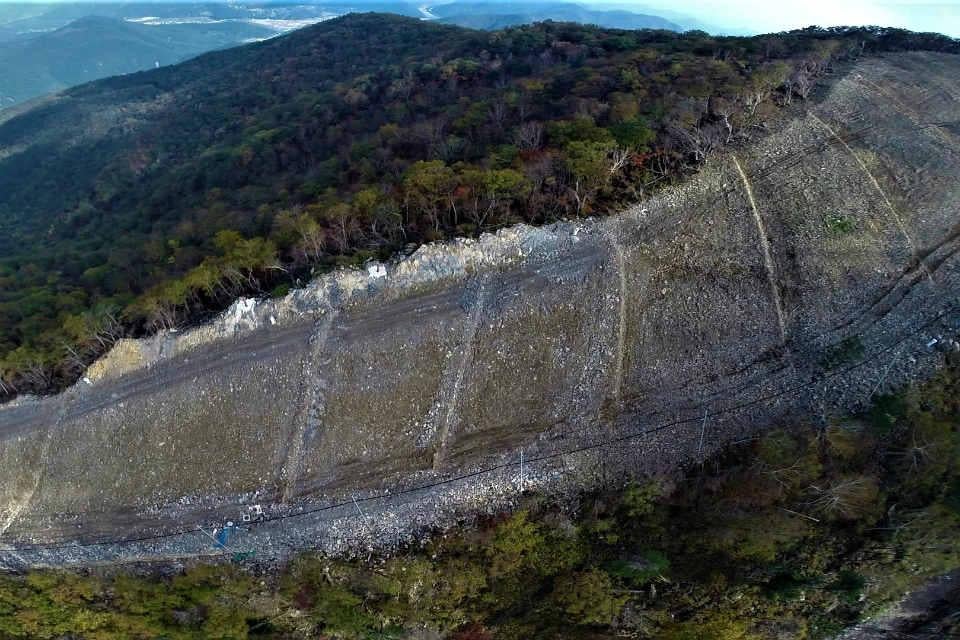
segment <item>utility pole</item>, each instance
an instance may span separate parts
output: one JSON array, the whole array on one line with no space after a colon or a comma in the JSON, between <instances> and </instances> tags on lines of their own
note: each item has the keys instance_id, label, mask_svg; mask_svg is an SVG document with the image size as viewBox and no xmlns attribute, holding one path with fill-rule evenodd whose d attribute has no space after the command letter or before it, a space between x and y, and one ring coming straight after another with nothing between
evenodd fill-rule
<instances>
[{"instance_id":1,"label":"utility pole","mask_svg":"<svg viewBox=\"0 0 960 640\"><path fill-rule=\"evenodd\" d=\"M895 352L893 357L888 365L883 372L880 378L867 397L867 402L871 401L876 392L878 391L886 379L891 370L899 358L904 345L901 345Z\"/></svg>"},{"instance_id":2,"label":"utility pole","mask_svg":"<svg viewBox=\"0 0 960 640\"><path fill-rule=\"evenodd\" d=\"M522 494L525 488L524 484L524 451L522 447L520 449L520 491Z\"/></svg>"},{"instance_id":3,"label":"utility pole","mask_svg":"<svg viewBox=\"0 0 960 640\"><path fill-rule=\"evenodd\" d=\"M708 411L708 407L705 406L698 447L697 458L698 456L699 464L702 466L704 462L702 454L704 442L706 424L707 424Z\"/></svg>"},{"instance_id":4,"label":"utility pole","mask_svg":"<svg viewBox=\"0 0 960 640\"><path fill-rule=\"evenodd\" d=\"M371 537L371 541L373 538L373 533L367 518L365 514L362 510L355 496L352 496L352 500L355 507L367 532Z\"/></svg>"},{"instance_id":5,"label":"utility pole","mask_svg":"<svg viewBox=\"0 0 960 640\"><path fill-rule=\"evenodd\" d=\"M369 552L367 558L368 562L372 559L373 549L375 543L375 539L373 531L369 524L369 523L365 514L362 510L355 496L351 496L355 507L361 518L364 528L369 536L369 542L370 546L368 548Z\"/></svg>"}]
</instances>

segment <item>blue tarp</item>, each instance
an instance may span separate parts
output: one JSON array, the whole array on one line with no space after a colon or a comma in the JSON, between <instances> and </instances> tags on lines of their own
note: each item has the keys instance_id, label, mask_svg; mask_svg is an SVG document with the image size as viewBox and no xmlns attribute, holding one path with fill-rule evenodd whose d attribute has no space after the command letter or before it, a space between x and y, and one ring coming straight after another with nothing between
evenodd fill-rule
<instances>
[{"instance_id":1,"label":"blue tarp","mask_svg":"<svg viewBox=\"0 0 960 640\"><path fill-rule=\"evenodd\" d=\"M216 540L219 546L225 548L228 543L233 527L227 526L217 532L216 536Z\"/></svg>"}]
</instances>

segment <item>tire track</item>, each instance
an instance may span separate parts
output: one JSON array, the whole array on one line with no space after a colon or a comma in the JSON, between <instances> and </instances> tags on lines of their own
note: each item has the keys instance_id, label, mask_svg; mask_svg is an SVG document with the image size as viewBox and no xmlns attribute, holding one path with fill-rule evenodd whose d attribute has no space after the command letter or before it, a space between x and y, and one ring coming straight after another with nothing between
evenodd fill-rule
<instances>
[{"instance_id":1,"label":"tire track","mask_svg":"<svg viewBox=\"0 0 960 640\"><path fill-rule=\"evenodd\" d=\"M909 120L921 130L933 130L936 136L952 153L956 154L960 148L958 141L953 134L943 127L935 123L923 123L915 110L910 108L891 92L858 73L850 77L850 82L867 88L887 99L899 113ZM932 95L928 99L932 99Z\"/></svg>"},{"instance_id":2,"label":"tire track","mask_svg":"<svg viewBox=\"0 0 960 640\"><path fill-rule=\"evenodd\" d=\"M874 352L851 364L825 373L813 379L771 392L751 400L745 401L707 413L706 417L710 418L737 413L751 407L778 400L783 397L796 395L838 377L849 374L901 348L918 333L960 310L960 305L955 303L944 308L917 327L910 327L896 335L891 342L882 345ZM364 503L393 499L428 491L506 469L514 468L520 463L511 460L452 477L444 478L396 491L389 491L313 507L292 513L275 515L253 525L257 526L319 514L350 506L357 502ZM675 419L613 438L605 439L562 450L545 452L527 458L527 464L557 459L634 440L690 424L698 424L705 418L701 410L689 417ZM116 539L87 542L46 543L18 546L12 551L20 553L66 549L100 547L121 544L132 544L162 540L196 533L195 527L181 530L120 540Z\"/></svg>"},{"instance_id":3,"label":"tire track","mask_svg":"<svg viewBox=\"0 0 960 640\"><path fill-rule=\"evenodd\" d=\"M882 199L906 241L913 257L917 261L918 252L915 244L901 217L877 179L860 156L834 129L812 111L808 114L841 143L848 152L856 161L864 174L868 179ZM932 274L927 270L927 276L933 281Z\"/></svg>"},{"instance_id":4,"label":"tire track","mask_svg":"<svg viewBox=\"0 0 960 640\"><path fill-rule=\"evenodd\" d=\"M622 244L611 230L608 234L608 242L613 250L618 278L618 302L617 335L613 367L611 374L610 393L614 407L619 407L621 402L626 352L627 326L628 290L626 269L627 269L625 253Z\"/></svg>"},{"instance_id":5,"label":"tire track","mask_svg":"<svg viewBox=\"0 0 960 640\"><path fill-rule=\"evenodd\" d=\"M49 425L45 433L36 464L36 468L30 487L25 495L17 501L13 508L8 509L9 512L5 520L0 526L0 536L4 535L29 507L37 493L41 484L46 468L46 462L51 446L54 434L58 431L64 420L65 410L61 403L61 407L58 411L56 419Z\"/></svg>"},{"instance_id":6,"label":"tire track","mask_svg":"<svg viewBox=\"0 0 960 640\"><path fill-rule=\"evenodd\" d=\"M781 347L787 344L787 333L785 317L769 240L764 223L756 202L751 184L736 155L731 154L731 158L740 176L746 192L758 232L765 269L777 318L780 337Z\"/></svg>"},{"instance_id":7,"label":"tire track","mask_svg":"<svg viewBox=\"0 0 960 640\"><path fill-rule=\"evenodd\" d=\"M325 352L332 326L339 313L337 309L330 307L322 319L316 322L315 329L309 340L309 348L303 359L300 398L298 407L294 417L294 430L288 445L281 468L281 503L287 504L293 496L302 465L305 439L311 431L319 428L325 401L326 382L323 375L322 357Z\"/></svg>"},{"instance_id":8,"label":"tire track","mask_svg":"<svg viewBox=\"0 0 960 640\"><path fill-rule=\"evenodd\" d=\"M459 423L458 411L463 384L468 371L472 368L477 334L482 321L486 305L487 285L487 278L480 277L475 296L470 312L465 321L460 342L460 352L455 372L444 371L443 380L452 380L450 387L441 389L439 393L442 409L441 422L431 467L436 471L440 469L445 461L448 453L449 439Z\"/></svg>"},{"instance_id":9,"label":"tire track","mask_svg":"<svg viewBox=\"0 0 960 640\"><path fill-rule=\"evenodd\" d=\"M943 239L919 251L916 255L916 259L882 290L862 313L837 327L839 329L855 326L869 315L873 317L865 327L872 327L897 307L900 303L921 280L925 274L933 282L933 276L947 260L953 257L960 249L960 243L953 247L949 246L960 239L960 224L956 224ZM939 255L943 249L947 249Z\"/></svg>"}]
</instances>

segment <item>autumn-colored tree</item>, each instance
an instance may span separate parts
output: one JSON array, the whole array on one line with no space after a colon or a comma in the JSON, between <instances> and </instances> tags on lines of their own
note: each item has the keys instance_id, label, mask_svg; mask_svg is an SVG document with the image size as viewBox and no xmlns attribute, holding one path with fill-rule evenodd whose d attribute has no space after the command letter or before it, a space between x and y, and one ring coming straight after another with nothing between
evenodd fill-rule
<instances>
[{"instance_id":1,"label":"autumn-colored tree","mask_svg":"<svg viewBox=\"0 0 960 640\"><path fill-rule=\"evenodd\" d=\"M416 217L421 213L427 216L435 232L439 232L449 211L453 211L453 220L456 224L456 212L452 200L456 184L454 171L441 160L432 161L420 161L413 164L405 174L403 183L409 217Z\"/></svg>"}]
</instances>

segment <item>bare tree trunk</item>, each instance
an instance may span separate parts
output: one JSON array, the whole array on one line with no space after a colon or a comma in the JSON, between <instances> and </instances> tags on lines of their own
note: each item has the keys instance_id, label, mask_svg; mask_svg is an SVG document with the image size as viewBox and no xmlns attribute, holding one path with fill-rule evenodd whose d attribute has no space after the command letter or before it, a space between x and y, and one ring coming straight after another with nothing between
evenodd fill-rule
<instances>
[{"instance_id":1,"label":"bare tree trunk","mask_svg":"<svg viewBox=\"0 0 960 640\"><path fill-rule=\"evenodd\" d=\"M614 175L622 169L632 157L633 153L627 149L617 147L613 151L610 158L610 164L609 171L610 175Z\"/></svg>"}]
</instances>

